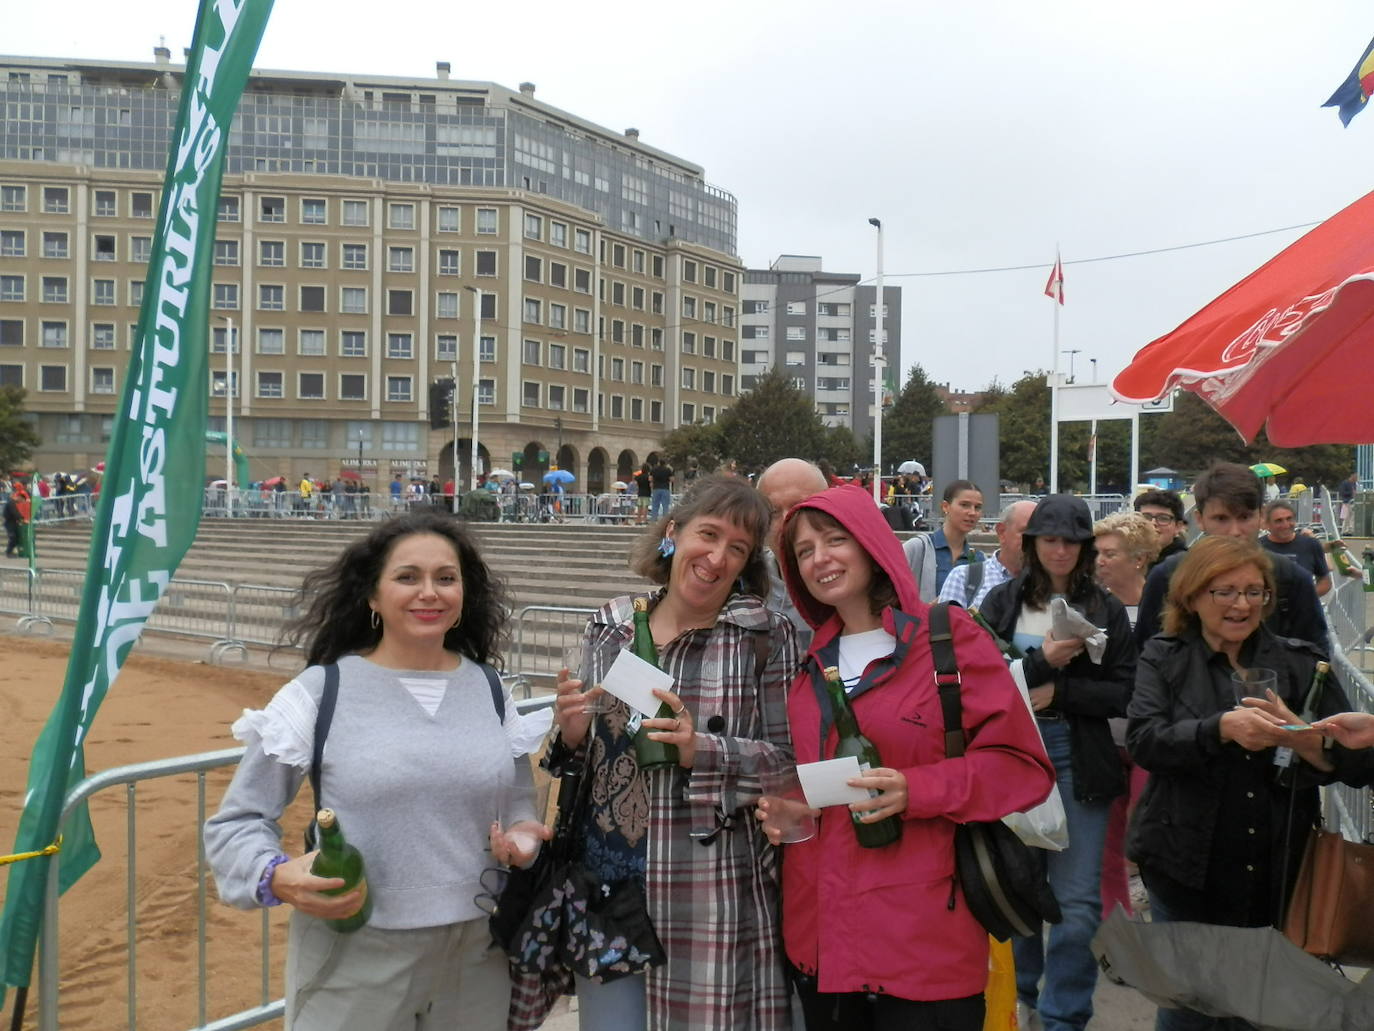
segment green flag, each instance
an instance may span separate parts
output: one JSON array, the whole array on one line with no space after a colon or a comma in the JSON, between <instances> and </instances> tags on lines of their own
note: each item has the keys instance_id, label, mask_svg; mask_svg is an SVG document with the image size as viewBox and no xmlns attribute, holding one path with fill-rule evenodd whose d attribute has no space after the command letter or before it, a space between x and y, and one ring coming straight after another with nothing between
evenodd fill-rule
<instances>
[{"instance_id":1,"label":"green flag","mask_svg":"<svg viewBox=\"0 0 1374 1031\"><path fill-rule=\"evenodd\" d=\"M64 795L85 773L82 744L98 708L195 535L199 519L204 470L207 393L207 321L218 196L230 128L271 8L271 0L201 0L168 161L143 305L106 464L79 614L62 693L34 748L14 852L40 850L55 840ZM29 985L50 857L41 857L11 866L0 928L0 984ZM60 888L64 891L100 859L84 804L68 821L61 847Z\"/></svg>"}]
</instances>

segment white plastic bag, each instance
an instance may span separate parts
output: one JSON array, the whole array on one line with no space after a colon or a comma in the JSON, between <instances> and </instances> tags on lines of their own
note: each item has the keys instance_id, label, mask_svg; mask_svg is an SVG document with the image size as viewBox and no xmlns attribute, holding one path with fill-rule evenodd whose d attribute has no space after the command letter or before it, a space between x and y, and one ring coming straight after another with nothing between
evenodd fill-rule
<instances>
[{"instance_id":1,"label":"white plastic bag","mask_svg":"<svg viewBox=\"0 0 1374 1031\"><path fill-rule=\"evenodd\" d=\"M1062 851L1068 847L1069 841L1066 815L1057 783L1045 800L1027 811L1009 814L1002 821L1027 845L1053 851ZM1010 670L1028 710L1034 713L1025 679L1021 660L1010 663Z\"/></svg>"}]
</instances>

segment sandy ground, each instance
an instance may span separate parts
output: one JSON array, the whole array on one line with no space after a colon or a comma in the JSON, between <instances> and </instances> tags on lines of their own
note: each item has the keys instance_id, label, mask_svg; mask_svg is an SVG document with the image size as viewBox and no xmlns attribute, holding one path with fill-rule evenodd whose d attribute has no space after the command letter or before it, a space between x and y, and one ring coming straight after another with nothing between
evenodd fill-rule
<instances>
[{"instance_id":1,"label":"sandy ground","mask_svg":"<svg viewBox=\"0 0 1374 1031\"><path fill-rule=\"evenodd\" d=\"M90 771L235 746L227 728L244 707L261 707L293 672L291 656L278 656L270 670L260 654L248 670L213 666L197 661L204 648L161 644L153 638L130 659L102 707L86 750ZM188 775L151 782L137 791L137 1023L145 1031L176 1031L197 1026L196 837L198 826L196 777ZM127 798L123 788L113 788L93 798L90 811L105 858L63 897L60 912L61 966L60 1024L64 1031L98 1031L127 1026ZM68 643L0 635L0 802L0 849L12 844L32 746L59 693L67 662ZM209 1020L261 1003L260 914L238 912L218 903L207 872ZM1153 1024L1153 1010L1134 992L1100 982L1093 1028L1109 1031L1144 1031ZM270 911L269 1001L280 996L286 913L283 908ZM284 821L287 841L296 841L310 814L307 794L299 799ZM227 771L207 774L207 810L213 813L231 774ZM544 1025L546 1031L574 1031L577 1024L565 1001ZM37 968L24 1028L35 1028ZM0 1010L0 1027L9 1027L13 992ZM280 1031L281 1021L260 1026Z\"/></svg>"}]
</instances>

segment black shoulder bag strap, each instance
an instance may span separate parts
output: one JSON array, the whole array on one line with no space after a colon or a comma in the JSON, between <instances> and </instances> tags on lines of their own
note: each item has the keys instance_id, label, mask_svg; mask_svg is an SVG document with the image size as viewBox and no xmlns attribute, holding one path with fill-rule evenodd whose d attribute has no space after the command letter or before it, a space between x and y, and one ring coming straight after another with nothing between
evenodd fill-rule
<instances>
[{"instance_id":1,"label":"black shoulder bag strap","mask_svg":"<svg viewBox=\"0 0 1374 1031\"><path fill-rule=\"evenodd\" d=\"M505 716L505 709L504 694L499 674L491 665L484 663L478 663L486 676L492 696L492 701L500 723L504 724Z\"/></svg>"},{"instance_id":2,"label":"black shoulder bag strap","mask_svg":"<svg viewBox=\"0 0 1374 1031\"><path fill-rule=\"evenodd\" d=\"M308 852L315 848L317 836L314 813L318 813L321 803L321 771L324 746L330 729L337 699L339 675L338 663L329 663L324 668L325 678L324 687L318 707L314 728L311 764L309 778L314 804L311 820L305 831L305 844Z\"/></svg>"},{"instance_id":3,"label":"black shoulder bag strap","mask_svg":"<svg viewBox=\"0 0 1374 1031\"><path fill-rule=\"evenodd\" d=\"M928 622L933 662L945 729L945 757L958 757L964 755L966 738L962 722L961 680L953 644L948 603L937 603L929 607Z\"/></svg>"},{"instance_id":4,"label":"black shoulder bag strap","mask_svg":"<svg viewBox=\"0 0 1374 1031\"><path fill-rule=\"evenodd\" d=\"M965 599L964 605L966 609L970 607L981 585L984 576L986 560L979 562L969 563L965 581L964 595Z\"/></svg>"}]
</instances>

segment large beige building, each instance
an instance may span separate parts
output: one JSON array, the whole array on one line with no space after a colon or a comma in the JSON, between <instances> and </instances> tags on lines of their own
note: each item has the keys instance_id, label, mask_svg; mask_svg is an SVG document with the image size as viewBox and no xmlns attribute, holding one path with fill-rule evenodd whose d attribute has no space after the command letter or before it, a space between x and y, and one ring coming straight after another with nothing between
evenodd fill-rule
<instances>
[{"instance_id":1,"label":"large beige building","mask_svg":"<svg viewBox=\"0 0 1374 1031\"><path fill-rule=\"evenodd\" d=\"M717 418L738 392L737 322L742 268L735 255L736 201L704 180L701 168L641 143L637 130L613 133L534 99L534 90L452 80L442 63L432 81L258 71L249 82L231 137L215 242L210 339L212 429L224 429L226 343L231 340L234 435L249 458L251 477L330 478L359 466L375 491L397 474L448 477L453 469L453 427L431 428L436 382L456 375L460 483L468 477L474 338L477 346L479 471L523 460L521 474L533 480L553 462L574 472L583 489L600 490L638 465L678 425ZM151 64L0 58L0 383L24 386L43 441L36 463L45 470L85 468L103 457L135 330L182 70L161 48Z\"/></svg>"}]
</instances>

